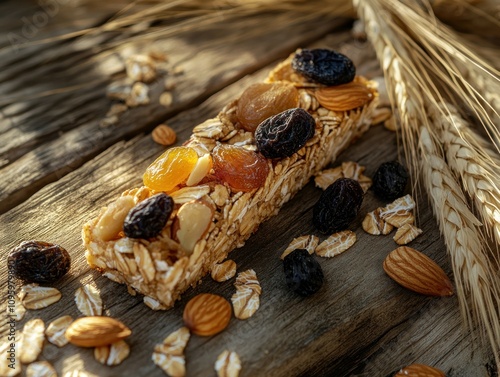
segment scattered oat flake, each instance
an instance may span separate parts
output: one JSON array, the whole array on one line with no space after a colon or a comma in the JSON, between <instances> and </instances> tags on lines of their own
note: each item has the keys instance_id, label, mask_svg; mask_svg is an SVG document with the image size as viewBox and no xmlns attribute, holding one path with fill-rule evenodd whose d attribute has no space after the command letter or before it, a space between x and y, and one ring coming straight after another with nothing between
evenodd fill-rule
<instances>
[{"instance_id":1,"label":"scattered oat flake","mask_svg":"<svg viewBox=\"0 0 500 377\"><path fill-rule=\"evenodd\" d=\"M393 229L393 225L389 224L383 220L380 216L380 212L381 208L377 208L377 209L373 211L368 213L363 220L362 225L363 230L369 234L376 235L386 235L390 233Z\"/></svg>"},{"instance_id":2,"label":"scattered oat flake","mask_svg":"<svg viewBox=\"0 0 500 377\"><path fill-rule=\"evenodd\" d=\"M401 210L411 211L415 207L415 203L412 197L409 194L397 199L391 203L381 209L380 214L381 218L384 219L393 213L397 212Z\"/></svg>"},{"instance_id":3,"label":"scattered oat flake","mask_svg":"<svg viewBox=\"0 0 500 377\"><path fill-rule=\"evenodd\" d=\"M150 103L149 94L149 87L145 84L140 82L136 82L133 86L129 95L126 100L126 105L130 107L136 107L142 105L146 105Z\"/></svg>"},{"instance_id":4,"label":"scattered oat flake","mask_svg":"<svg viewBox=\"0 0 500 377\"><path fill-rule=\"evenodd\" d=\"M312 235L299 236L301 237L294 238L285 250L280 257L282 260L289 254L293 251L297 249L303 249L308 250L309 254L313 254L315 250L319 243L319 237Z\"/></svg>"},{"instance_id":5,"label":"scattered oat flake","mask_svg":"<svg viewBox=\"0 0 500 377\"><path fill-rule=\"evenodd\" d=\"M167 91L160 95L159 100L160 105L164 106L165 107L169 107L172 105L173 101L173 95L171 92Z\"/></svg>"},{"instance_id":6,"label":"scattered oat flake","mask_svg":"<svg viewBox=\"0 0 500 377\"><path fill-rule=\"evenodd\" d=\"M22 332L22 340L20 348L19 358L22 363L27 364L33 362L37 359L43 348L45 324L42 319L33 319L25 323Z\"/></svg>"},{"instance_id":7,"label":"scattered oat flake","mask_svg":"<svg viewBox=\"0 0 500 377\"><path fill-rule=\"evenodd\" d=\"M241 369L241 362L239 356L236 352L232 351L224 350L218 357L215 364L215 369L218 377L238 377Z\"/></svg>"},{"instance_id":8,"label":"scattered oat flake","mask_svg":"<svg viewBox=\"0 0 500 377\"><path fill-rule=\"evenodd\" d=\"M125 64L128 77L134 81L149 82L155 79L156 75L156 65L153 59L146 55L134 55L127 59Z\"/></svg>"},{"instance_id":9,"label":"scattered oat flake","mask_svg":"<svg viewBox=\"0 0 500 377\"><path fill-rule=\"evenodd\" d=\"M66 330L73 321L72 317L68 315L58 318L50 323L46 329L45 334L49 342L59 347L66 345L68 341L65 335Z\"/></svg>"},{"instance_id":10,"label":"scattered oat flake","mask_svg":"<svg viewBox=\"0 0 500 377\"><path fill-rule=\"evenodd\" d=\"M19 322L20 321L24 318L26 312L26 308L23 305L20 299L16 299L13 307L6 302L5 304L6 312L7 312L7 316L11 316L16 319L15 320Z\"/></svg>"},{"instance_id":11,"label":"scattered oat flake","mask_svg":"<svg viewBox=\"0 0 500 377\"><path fill-rule=\"evenodd\" d=\"M72 370L74 371L69 371L64 374L63 377L92 377L87 372L80 370Z\"/></svg>"},{"instance_id":12,"label":"scattered oat flake","mask_svg":"<svg viewBox=\"0 0 500 377\"><path fill-rule=\"evenodd\" d=\"M389 214L385 216L384 220L395 227L399 228L406 224L413 224L415 219L414 220L414 215L410 212L406 210L403 209Z\"/></svg>"},{"instance_id":13,"label":"scattered oat flake","mask_svg":"<svg viewBox=\"0 0 500 377\"><path fill-rule=\"evenodd\" d=\"M106 346L98 347L94 348L94 356L97 361L104 365L113 366L118 365L125 359L129 356L130 350L129 345L123 340L121 340Z\"/></svg>"},{"instance_id":14,"label":"scattered oat flake","mask_svg":"<svg viewBox=\"0 0 500 377\"><path fill-rule=\"evenodd\" d=\"M61 296L60 291L55 288L49 287L42 287L37 284L29 284L22 287L20 294L23 306L27 309L41 309L46 307L60 300Z\"/></svg>"},{"instance_id":15,"label":"scattered oat flake","mask_svg":"<svg viewBox=\"0 0 500 377\"><path fill-rule=\"evenodd\" d=\"M355 233L349 230L346 230L333 234L324 241L316 248L316 252L319 256L326 257L333 257L342 253L351 247L356 241L356 237Z\"/></svg>"},{"instance_id":16,"label":"scattered oat flake","mask_svg":"<svg viewBox=\"0 0 500 377\"><path fill-rule=\"evenodd\" d=\"M39 361L41 362L36 362L32 363L27 367L26 374L27 377L57 377L57 373L53 366L48 362L46 361Z\"/></svg>"},{"instance_id":17,"label":"scattered oat flake","mask_svg":"<svg viewBox=\"0 0 500 377\"><path fill-rule=\"evenodd\" d=\"M183 327L172 333L160 344L156 345L152 357L153 362L163 370L167 374L172 377L181 377L185 375L185 365L184 350L190 337L190 333L188 327Z\"/></svg>"},{"instance_id":18,"label":"scattered oat flake","mask_svg":"<svg viewBox=\"0 0 500 377\"><path fill-rule=\"evenodd\" d=\"M259 295L256 291L249 287L241 286L236 288L236 292L231 298L233 306L235 317L242 320L250 318L258 309L260 305L260 300Z\"/></svg>"},{"instance_id":19,"label":"scattered oat flake","mask_svg":"<svg viewBox=\"0 0 500 377\"><path fill-rule=\"evenodd\" d=\"M342 168L341 166L331 169L326 169L317 174L314 179L316 186L324 190L330 185L338 179L343 177Z\"/></svg>"},{"instance_id":20,"label":"scattered oat flake","mask_svg":"<svg viewBox=\"0 0 500 377\"><path fill-rule=\"evenodd\" d=\"M404 224L403 226L398 229L394 237L393 238L395 242L399 245L405 245L412 241L419 235L423 232L422 230L418 228L411 224Z\"/></svg>"},{"instance_id":21,"label":"scattered oat flake","mask_svg":"<svg viewBox=\"0 0 500 377\"><path fill-rule=\"evenodd\" d=\"M365 193L369 189L372 183L371 179L363 174L366 168L362 166L355 162L349 161L348 162L344 162L339 166L335 168L329 169L324 170L315 176L315 182L316 186L321 188L324 190L335 181L340 178L348 178L352 179L357 180Z\"/></svg>"},{"instance_id":22,"label":"scattered oat flake","mask_svg":"<svg viewBox=\"0 0 500 377\"><path fill-rule=\"evenodd\" d=\"M93 286L87 283L85 286L78 288L75 294L75 302L78 308L83 315L88 316L98 316L102 315L102 300L100 296L99 291Z\"/></svg>"},{"instance_id":23,"label":"scattered oat flake","mask_svg":"<svg viewBox=\"0 0 500 377\"><path fill-rule=\"evenodd\" d=\"M212 279L218 282L223 282L228 280L235 276L237 267L236 263L232 260L227 260L222 263L214 265L211 271L211 275Z\"/></svg>"},{"instance_id":24,"label":"scattered oat flake","mask_svg":"<svg viewBox=\"0 0 500 377\"><path fill-rule=\"evenodd\" d=\"M254 290L260 295L261 293L261 287L259 282L257 278L256 272L252 269L250 269L239 273L237 277L234 285L237 287L242 286L248 287Z\"/></svg>"},{"instance_id":25,"label":"scattered oat flake","mask_svg":"<svg viewBox=\"0 0 500 377\"><path fill-rule=\"evenodd\" d=\"M14 363L10 363L12 362L4 355L10 354L11 345L12 341L7 341L0 343L0 355L3 355L0 359L0 376L9 377L16 376L21 373L21 364L19 358L15 356ZM14 349L15 347L16 356L19 352L20 343L16 341ZM9 367L9 365L13 365L13 368Z\"/></svg>"}]
</instances>

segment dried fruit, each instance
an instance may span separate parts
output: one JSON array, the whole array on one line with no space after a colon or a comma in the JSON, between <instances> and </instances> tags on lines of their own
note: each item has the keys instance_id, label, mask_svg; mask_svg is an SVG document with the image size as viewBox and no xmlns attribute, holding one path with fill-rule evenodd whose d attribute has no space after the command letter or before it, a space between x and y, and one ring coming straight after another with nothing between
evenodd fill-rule
<instances>
[{"instance_id":1,"label":"dried fruit","mask_svg":"<svg viewBox=\"0 0 500 377\"><path fill-rule=\"evenodd\" d=\"M373 93L364 84L351 82L346 84L339 85L334 87L320 88L316 90L315 95L320 105L329 110L336 111L348 111L366 105L373 97Z\"/></svg>"},{"instance_id":2,"label":"dried fruit","mask_svg":"<svg viewBox=\"0 0 500 377\"><path fill-rule=\"evenodd\" d=\"M53 366L48 362L46 361L42 361L38 362L35 362L28 365L26 372L26 377L57 377L57 373Z\"/></svg>"},{"instance_id":3,"label":"dried fruit","mask_svg":"<svg viewBox=\"0 0 500 377\"><path fill-rule=\"evenodd\" d=\"M353 62L346 56L332 50L322 49L301 49L296 52L291 64L294 70L311 80L326 85L336 85L348 83L354 79L356 71Z\"/></svg>"},{"instance_id":4,"label":"dried fruit","mask_svg":"<svg viewBox=\"0 0 500 377\"><path fill-rule=\"evenodd\" d=\"M16 247L11 250L8 257L9 270L13 271L14 275L19 279L27 283L52 283L56 281L66 274L70 268L71 262L70 256L66 250L58 245L40 241L24 241Z\"/></svg>"},{"instance_id":5,"label":"dried fruit","mask_svg":"<svg viewBox=\"0 0 500 377\"><path fill-rule=\"evenodd\" d=\"M394 377L445 377L445 373L440 370L426 365L420 364L412 364L408 366L401 369Z\"/></svg>"},{"instance_id":6,"label":"dried fruit","mask_svg":"<svg viewBox=\"0 0 500 377\"><path fill-rule=\"evenodd\" d=\"M190 333L188 327L183 327L178 330L170 334L162 343L155 346L152 358L153 362L163 370L167 374L172 377L183 377L185 374L185 365L184 350L190 337Z\"/></svg>"},{"instance_id":7,"label":"dried fruit","mask_svg":"<svg viewBox=\"0 0 500 377\"><path fill-rule=\"evenodd\" d=\"M334 234L329 237L319 245L316 249L316 254L323 257L333 257L342 253L351 247L356 241L356 237L355 233L349 230L345 230Z\"/></svg>"},{"instance_id":8,"label":"dried fruit","mask_svg":"<svg viewBox=\"0 0 500 377\"><path fill-rule=\"evenodd\" d=\"M306 110L299 108L293 108L282 112L263 121L257 128L255 132L255 138L258 151L267 158L282 158L291 156L303 147L309 139L313 137L316 123L314 119Z\"/></svg>"},{"instance_id":9,"label":"dried fruit","mask_svg":"<svg viewBox=\"0 0 500 377\"><path fill-rule=\"evenodd\" d=\"M384 221L380 216L381 207L373 211L368 213L365 217L362 223L362 227L364 231L370 234L375 235L387 235L392 231L394 227L390 224Z\"/></svg>"},{"instance_id":10,"label":"dried fruit","mask_svg":"<svg viewBox=\"0 0 500 377\"><path fill-rule=\"evenodd\" d=\"M385 259L383 265L384 270L391 278L404 287L421 294L432 296L449 296L453 295L452 285L449 279L443 270L431 259L424 254L416 250L406 246L401 246L391 252Z\"/></svg>"},{"instance_id":11,"label":"dried fruit","mask_svg":"<svg viewBox=\"0 0 500 377\"><path fill-rule=\"evenodd\" d=\"M20 348L19 358L22 363L27 364L33 362L37 359L39 355L42 351L45 337L44 336L45 325L42 319L33 319L25 323L22 332L22 342Z\"/></svg>"},{"instance_id":12,"label":"dried fruit","mask_svg":"<svg viewBox=\"0 0 500 377\"><path fill-rule=\"evenodd\" d=\"M239 356L236 352L232 351L224 350L218 357L215 364L215 369L218 377L238 377L241 369L241 362Z\"/></svg>"},{"instance_id":13,"label":"dried fruit","mask_svg":"<svg viewBox=\"0 0 500 377\"><path fill-rule=\"evenodd\" d=\"M94 350L94 358L102 364L110 366L119 365L123 360L127 358L130 352L130 348L126 342L122 340L111 344L110 345L97 347Z\"/></svg>"},{"instance_id":14,"label":"dried fruit","mask_svg":"<svg viewBox=\"0 0 500 377\"><path fill-rule=\"evenodd\" d=\"M20 294L20 296L23 306L27 309L41 309L47 307L56 302L60 300L61 296L61 292L55 288L49 287L42 287L35 284L30 284L22 287Z\"/></svg>"},{"instance_id":15,"label":"dried fruit","mask_svg":"<svg viewBox=\"0 0 500 377\"><path fill-rule=\"evenodd\" d=\"M398 161L390 161L380 165L373 178L373 183L372 188L375 194L382 199L393 200L401 196L405 189L409 176L407 171Z\"/></svg>"},{"instance_id":16,"label":"dried fruit","mask_svg":"<svg viewBox=\"0 0 500 377\"><path fill-rule=\"evenodd\" d=\"M186 304L183 315L183 319L186 326L195 334L202 336L209 336L214 335L222 331L228 326L231 316L231 305L224 297L212 294L205 293L197 295Z\"/></svg>"},{"instance_id":17,"label":"dried fruit","mask_svg":"<svg viewBox=\"0 0 500 377\"><path fill-rule=\"evenodd\" d=\"M399 245L405 245L414 240L416 237L422 233L422 230L418 228L411 224L405 224L399 228L393 238L395 242Z\"/></svg>"},{"instance_id":18,"label":"dried fruit","mask_svg":"<svg viewBox=\"0 0 500 377\"><path fill-rule=\"evenodd\" d=\"M283 260L288 254L297 249L305 249L310 253L308 254L313 254L315 250L319 243L319 238L315 236L311 235L303 236L296 238L294 238L279 258Z\"/></svg>"},{"instance_id":19,"label":"dried fruit","mask_svg":"<svg viewBox=\"0 0 500 377\"><path fill-rule=\"evenodd\" d=\"M78 308L83 315L88 316L98 316L102 315L102 300L100 296L99 291L93 286L87 283L85 286L78 288L75 294L75 302Z\"/></svg>"},{"instance_id":20,"label":"dried fruit","mask_svg":"<svg viewBox=\"0 0 500 377\"><path fill-rule=\"evenodd\" d=\"M130 238L145 239L155 237L159 234L166 224L173 210L174 202L170 196L164 193L160 193L142 201L129 211L124 221L123 230L126 236Z\"/></svg>"},{"instance_id":21,"label":"dried fruit","mask_svg":"<svg viewBox=\"0 0 500 377\"><path fill-rule=\"evenodd\" d=\"M186 253L191 254L196 244L207 232L214 216L214 211L212 207L205 202L200 200L195 200L182 205L178 211L174 225L173 232L175 236L179 241L183 249Z\"/></svg>"},{"instance_id":22,"label":"dried fruit","mask_svg":"<svg viewBox=\"0 0 500 377\"><path fill-rule=\"evenodd\" d=\"M152 139L157 143L161 145L168 146L169 146L175 143L176 139L176 133L172 128L167 125L163 124L162 124L154 128L152 135Z\"/></svg>"},{"instance_id":23,"label":"dried fruit","mask_svg":"<svg viewBox=\"0 0 500 377\"><path fill-rule=\"evenodd\" d=\"M193 148L181 146L172 148L166 151L153 162L146 170L143 176L144 185L149 188L158 191L164 191L168 192L173 190L177 186L183 183L187 180L198 160L198 155Z\"/></svg>"},{"instance_id":24,"label":"dried fruit","mask_svg":"<svg viewBox=\"0 0 500 377\"><path fill-rule=\"evenodd\" d=\"M257 153L237 146L221 144L216 146L212 152L213 166L215 176L221 181L226 183L234 190L248 192L263 186L269 172L269 167L266 159L261 155Z\"/></svg>"},{"instance_id":25,"label":"dried fruit","mask_svg":"<svg viewBox=\"0 0 500 377\"><path fill-rule=\"evenodd\" d=\"M297 90L293 85L285 83L258 83L252 85L245 90L238 101L236 116L243 128L248 131L254 132L258 125L266 119L285 110L298 106L299 94Z\"/></svg>"},{"instance_id":26,"label":"dried fruit","mask_svg":"<svg viewBox=\"0 0 500 377\"><path fill-rule=\"evenodd\" d=\"M359 183L353 179L345 178L340 178L327 188L322 194L320 198L313 208L313 223L317 229L323 233L328 234L334 233L344 229L355 219L362 203L364 193Z\"/></svg>"},{"instance_id":27,"label":"dried fruit","mask_svg":"<svg viewBox=\"0 0 500 377\"><path fill-rule=\"evenodd\" d=\"M260 299L259 297L262 291L261 287L254 270L250 269L239 273L234 284L236 288L236 293L231 298L235 317L242 320L250 318L258 309L260 305Z\"/></svg>"},{"instance_id":28,"label":"dried fruit","mask_svg":"<svg viewBox=\"0 0 500 377\"><path fill-rule=\"evenodd\" d=\"M118 320L109 317L101 316L90 316L77 319L69 326L65 333L65 335L69 342L75 345L83 347L94 347L105 346L114 343L127 337L131 334L131 330Z\"/></svg>"},{"instance_id":29,"label":"dried fruit","mask_svg":"<svg viewBox=\"0 0 500 377\"><path fill-rule=\"evenodd\" d=\"M321 288L324 279L324 275L320 265L308 251L304 249L297 249L285 257L283 262L284 270L287 286L292 290L302 296L308 296L313 294Z\"/></svg>"},{"instance_id":30,"label":"dried fruit","mask_svg":"<svg viewBox=\"0 0 500 377\"><path fill-rule=\"evenodd\" d=\"M67 329L73 321L73 318L70 315L64 316L58 318L50 323L46 329L45 334L49 342L59 347L65 346L68 342L65 336L65 333Z\"/></svg>"},{"instance_id":31,"label":"dried fruit","mask_svg":"<svg viewBox=\"0 0 500 377\"><path fill-rule=\"evenodd\" d=\"M214 265L211 271L211 276L214 281L221 282L226 281L232 278L236 273L237 264L232 260L227 260L222 263Z\"/></svg>"}]
</instances>

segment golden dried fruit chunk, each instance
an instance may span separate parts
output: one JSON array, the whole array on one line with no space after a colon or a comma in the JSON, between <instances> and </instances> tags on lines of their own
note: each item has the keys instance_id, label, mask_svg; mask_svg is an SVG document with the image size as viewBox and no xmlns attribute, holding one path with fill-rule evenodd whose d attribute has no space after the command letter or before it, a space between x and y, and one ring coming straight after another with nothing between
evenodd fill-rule
<instances>
[{"instance_id":1,"label":"golden dried fruit chunk","mask_svg":"<svg viewBox=\"0 0 500 377\"><path fill-rule=\"evenodd\" d=\"M153 190L170 192L177 186L186 182L198 160L198 155L193 148L180 146L172 148L166 151L151 164L146 170L143 176L143 181L145 186Z\"/></svg>"},{"instance_id":2,"label":"golden dried fruit chunk","mask_svg":"<svg viewBox=\"0 0 500 377\"><path fill-rule=\"evenodd\" d=\"M283 260L288 254L297 249L303 249L308 250L309 254L313 254L315 250L319 243L319 237L312 235L299 236L301 237L294 238L279 258Z\"/></svg>"},{"instance_id":3,"label":"golden dried fruit chunk","mask_svg":"<svg viewBox=\"0 0 500 377\"><path fill-rule=\"evenodd\" d=\"M46 361L42 361L38 362L35 362L28 365L26 372L26 377L57 377L57 373L53 366L48 362Z\"/></svg>"},{"instance_id":4,"label":"golden dried fruit chunk","mask_svg":"<svg viewBox=\"0 0 500 377\"><path fill-rule=\"evenodd\" d=\"M42 351L45 338L44 333L45 329L45 325L42 319L33 319L25 323L22 332L22 339L20 347L19 359L22 363L26 364L34 362Z\"/></svg>"},{"instance_id":5,"label":"golden dried fruit chunk","mask_svg":"<svg viewBox=\"0 0 500 377\"><path fill-rule=\"evenodd\" d=\"M254 132L257 127L261 122L270 117L289 109L297 107L299 102L299 93L293 85L285 83L258 83L252 85L245 90L238 101L236 115L243 128L248 131Z\"/></svg>"},{"instance_id":6,"label":"golden dried fruit chunk","mask_svg":"<svg viewBox=\"0 0 500 377\"><path fill-rule=\"evenodd\" d=\"M221 263L214 265L211 271L211 275L212 279L218 282L223 282L228 280L232 278L236 274L237 264L232 260L227 260Z\"/></svg>"},{"instance_id":7,"label":"golden dried fruit chunk","mask_svg":"<svg viewBox=\"0 0 500 377\"><path fill-rule=\"evenodd\" d=\"M373 92L363 84L352 82L350 83L317 89L315 93L316 98L321 105L327 109L334 111L348 111L363 106L373 98Z\"/></svg>"},{"instance_id":8,"label":"golden dried fruit chunk","mask_svg":"<svg viewBox=\"0 0 500 377\"><path fill-rule=\"evenodd\" d=\"M85 317L75 320L68 328L65 333L65 335L69 342L75 345L83 347L96 347L108 345L128 337L132 331L121 322L111 317L97 316L92 317Z\"/></svg>"},{"instance_id":9,"label":"golden dried fruit chunk","mask_svg":"<svg viewBox=\"0 0 500 377\"><path fill-rule=\"evenodd\" d=\"M186 304L183 315L183 319L186 326L195 334L202 336L209 336L214 335L224 330L228 325L231 318L231 305L224 297L212 294L205 293L197 295Z\"/></svg>"},{"instance_id":10,"label":"golden dried fruit chunk","mask_svg":"<svg viewBox=\"0 0 500 377\"><path fill-rule=\"evenodd\" d=\"M319 245L316 249L316 254L323 257L333 257L342 253L349 249L356 241L356 237L355 233L349 230L345 230L331 235Z\"/></svg>"},{"instance_id":11,"label":"golden dried fruit chunk","mask_svg":"<svg viewBox=\"0 0 500 377\"><path fill-rule=\"evenodd\" d=\"M98 290L93 286L88 284L84 286L79 288L78 288L75 294L75 302L79 310L83 315L88 316L98 316L102 315L102 308L103 304Z\"/></svg>"},{"instance_id":12,"label":"golden dried fruit chunk","mask_svg":"<svg viewBox=\"0 0 500 377\"><path fill-rule=\"evenodd\" d=\"M49 342L59 347L65 346L68 342L67 338L65 337L65 333L67 329L73 321L72 317L68 315L58 318L50 323L46 329L45 334Z\"/></svg>"},{"instance_id":13,"label":"golden dried fruit chunk","mask_svg":"<svg viewBox=\"0 0 500 377\"><path fill-rule=\"evenodd\" d=\"M218 357L215 364L215 369L218 377L238 377L241 369L241 362L239 356L236 352L232 351L224 350Z\"/></svg>"},{"instance_id":14,"label":"golden dried fruit chunk","mask_svg":"<svg viewBox=\"0 0 500 377\"><path fill-rule=\"evenodd\" d=\"M122 361L128 357L130 352L130 348L126 342L122 340L111 344L110 345L97 347L94 350L94 358L99 362L104 365L112 366L119 365Z\"/></svg>"}]
</instances>

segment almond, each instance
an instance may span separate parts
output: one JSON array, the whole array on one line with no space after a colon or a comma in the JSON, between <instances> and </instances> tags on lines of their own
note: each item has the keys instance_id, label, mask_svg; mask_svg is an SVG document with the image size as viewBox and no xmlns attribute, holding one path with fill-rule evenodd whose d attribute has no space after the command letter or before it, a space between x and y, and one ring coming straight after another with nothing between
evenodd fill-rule
<instances>
[{"instance_id":1,"label":"almond","mask_svg":"<svg viewBox=\"0 0 500 377\"><path fill-rule=\"evenodd\" d=\"M174 144L177 138L176 132L169 126L164 124L161 124L154 129L152 133L152 140L161 145L168 146L169 146Z\"/></svg>"},{"instance_id":2,"label":"almond","mask_svg":"<svg viewBox=\"0 0 500 377\"><path fill-rule=\"evenodd\" d=\"M114 343L127 337L131 334L131 330L118 320L109 317L101 316L92 316L77 319L67 328L65 335L69 342L75 345L83 347L96 347L105 346Z\"/></svg>"},{"instance_id":3,"label":"almond","mask_svg":"<svg viewBox=\"0 0 500 377\"><path fill-rule=\"evenodd\" d=\"M183 319L187 327L195 334L202 336L210 336L218 333L225 329L229 323L231 316L231 305L227 300L220 296L212 294L204 293L196 296L188 302L184 310Z\"/></svg>"},{"instance_id":4,"label":"almond","mask_svg":"<svg viewBox=\"0 0 500 377\"><path fill-rule=\"evenodd\" d=\"M206 234L213 219L214 211L212 207L207 203L201 200L196 200L183 204L180 208L177 214L173 227L173 232L185 252L191 254L197 242Z\"/></svg>"},{"instance_id":5,"label":"almond","mask_svg":"<svg viewBox=\"0 0 500 377\"><path fill-rule=\"evenodd\" d=\"M445 373L440 370L426 365L420 364L413 364L401 369L394 377L445 377Z\"/></svg>"},{"instance_id":6,"label":"almond","mask_svg":"<svg viewBox=\"0 0 500 377\"><path fill-rule=\"evenodd\" d=\"M431 259L422 253L410 247L402 246L392 251L385 259L383 265L384 270L391 278L404 287L421 294L432 296L449 296L453 295L453 290L451 282L443 270Z\"/></svg>"},{"instance_id":7,"label":"almond","mask_svg":"<svg viewBox=\"0 0 500 377\"><path fill-rule=\"evenodd\" d=\"M373 93L365 85L352 82L351 83L318 89L315 93L317 99L320 104L327 109L335 111L348 111L362 106L369 102L373 98Z\"/></svg>"}]
</instances>

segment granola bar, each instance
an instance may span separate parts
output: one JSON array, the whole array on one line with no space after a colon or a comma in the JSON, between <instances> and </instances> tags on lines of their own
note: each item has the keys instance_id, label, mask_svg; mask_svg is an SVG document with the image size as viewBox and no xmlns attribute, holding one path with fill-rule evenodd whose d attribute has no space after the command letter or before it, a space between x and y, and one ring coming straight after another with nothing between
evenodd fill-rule
<instances>
[{"instance_id":1,"label":"granola bar","mask_svg":"<svg viewBox=\"0 0 500 377\"><path fill-rule=\"evenodd\" d=\"M115 282L123 283L144 295L144 302L154 310L171 308L181 294L191 286L195 286L216 264L222 262L233 249L241 247L262 222L277 214L283 204L292 198L310 179L336 158L338 154L369 128L372 114L377 105L378 97L373 83L357 75L353 81L368 88L372 98L364 105L348 111L333 111L321 106L314 93L322 85L311 83L292 70L290 57L275 68L269 75L266 82L288 82L293 84L299 92L299 107L308 111L316 121L315 134L300 150L289 157L267 161L269 172L262 187L246 192L231 189L227 183L215 180L191 186L179 187L168 193L174 200L175 208L159 236L147 239L135 239L126 237L122 231L124 215L131 207L157 193L145 186L125 191L117 200L101 210L98 216L84 225L82 234L88 264ZM253 133L241 128L236 115L238 98L223 108L216 118L208 120L195 127L192 135L185 145L194 148L200 156L211 152L217 144L237 145L250 150L257 150ZM203 203L213 209L208 229L189 251L182 246L175 232L176 217L181 206L193 200ZM115 237L102 236L108 231L118 233Z\"/></svg>"}]
</instances>

